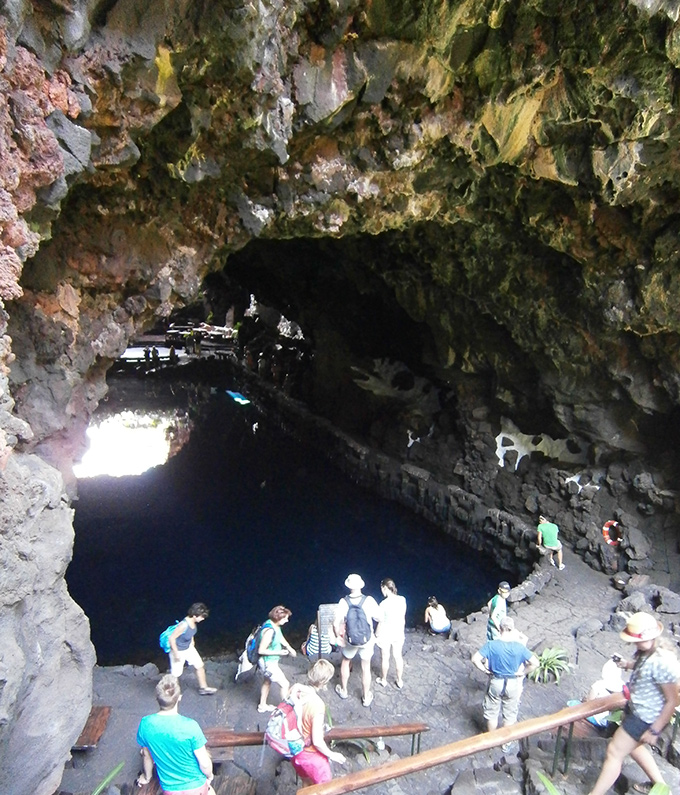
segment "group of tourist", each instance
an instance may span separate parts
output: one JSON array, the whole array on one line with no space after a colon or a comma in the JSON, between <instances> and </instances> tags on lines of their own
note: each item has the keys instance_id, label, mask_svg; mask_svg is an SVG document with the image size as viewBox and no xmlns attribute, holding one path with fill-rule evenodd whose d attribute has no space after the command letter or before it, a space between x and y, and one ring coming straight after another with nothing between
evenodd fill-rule
<instances>
[{"instance_id":1,"label":"group of tourist","mask_svg":"<svg viewBox=\"0 0 680 795\"><path fill-rule=\"evenodd\" d=\"M142 748L143 772L136 781L140 787L150 781L155 763L163 792L186 795L214 795L212 763L206 747L206 739L197 722L177 714L181 693L178 678L187 663L195 668L201 695L212 695L217 690L207 684L203 662L193 643L197 625L209 615L205 604L194 603L169 637L170 674L162 677L155 691L160 711L141 720L136 740ZM628 686L629 695L622 722L609 744L603 768L590 795L604 795L618 777L625 757L630 755L649 777L649 782L634 788L647 793L654 783L663 783L663 777L647 745L653 745L679 703L680 664L675 654L660 644L663 627L651 614L637 613L631 616L619 637L637 647L631 662L615 655L611 660L622 670L632 670ZM361 669L362 704L368 708L373 701L371 663L376 645L381 650L381 673L375 683L386 688L391 663L394 659L396 688L403 688L406 601L390 578L381 581L382 602L362 593L366 583L354 572L344 582L349 592L336 605L329 638L311 628L302 650L309 656L336 647L341 651L340 680L334 690L341 699L349 698L348 685L353 660L358 657ZM263 677L257 711L269 713L277 708L268 702L272 682L280 687L280 698L293 700L300 711L299 724L305 748L290 759L304 784L328 782L332 776L330 762L344 763L343 755L328 748L324 738L325 706L319 694L333 678L336 670L330 661L321 658L310 667L306 685L290 685L280 665L280 657L297 653L281 632L292 612L282 604L273 608L259 631L257 642L257 666ZM487 731L516 724L525 677L539 666L539 660L527 646L527 640L507 614L507 600L512 588L503 580L489 603L485 644L471 656L472 664L489 677L483 701L483 714ZM540 517L539 538L553 566L564 569L557 526ZM430 596L424 617L430 633L449 636L452 625L443 606ZM502 751L511 751L512 742L502 744Z\"/></svg>"}]
</instances>

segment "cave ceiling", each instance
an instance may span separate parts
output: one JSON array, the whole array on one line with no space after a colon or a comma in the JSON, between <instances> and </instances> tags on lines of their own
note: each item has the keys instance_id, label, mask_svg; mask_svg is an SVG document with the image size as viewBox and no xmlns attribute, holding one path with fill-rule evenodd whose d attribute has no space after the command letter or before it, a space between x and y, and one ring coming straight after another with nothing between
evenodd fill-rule
<instances>
[{"instance_id":1,"label":"cave ceiling","mask_svg":"<svg viewBox=\"0 0 680 795\"><path fill-rule=\"evenodd\" d=\"M637 573L652 565L638 520L665 534L678 496L665 487L677 469L680 392L680 138L678 90L680 0L256 0L4 0L0 6L0 609L4 655L0 660L0 779L9 795L52 795L89 709L94 660L87 619L68 594L64 577L73 547L71 495L63 478L81 452L89 418L106 393L106 372L132 339L223 288L245 304L251 294L299 324L314 352L310 408L338 426L358 456L367 440L382 452L405 451L406 430L431 434L432 458L443 463L443 489L458 489L474 531L488 524L501 535L510 510L521 535L526 516L563 510L559 526L590 563L613 571L620 561L601 538L602 521L614 512L637 540L628 564ZM541 449L599 466L602 487L534 461L514 444L521 437ZM419 426L387 400L400 390L418 393L427 409ZM501 445L520 468L498 467Z\"/></svg>"},{"instance_id":2,"label":"cave ceiling","mask_svg":"<svg viewBox=\"0 0 680 795\"><path fill-rule=\"evenodd\" d=\"M105 370L135 334L197 299L206 275L220 272L299 322L322 356L343 363L324 375L342 382L341 368L379 358L398 358L454 392L470 390L533 432L532 419L614 450L642 450L647 432L671 421L680 397L678 376L680 180L676 61L680 62L677 2L509 2L233 2L46 1L5 3L2 56L2 240L0 286L8 323L4 362L11 365L12 412L27 422L31 432L9 435L39 449L56 438L69 456L78 450L74 440L103 394Z\"/></svg>"}]
</instances>

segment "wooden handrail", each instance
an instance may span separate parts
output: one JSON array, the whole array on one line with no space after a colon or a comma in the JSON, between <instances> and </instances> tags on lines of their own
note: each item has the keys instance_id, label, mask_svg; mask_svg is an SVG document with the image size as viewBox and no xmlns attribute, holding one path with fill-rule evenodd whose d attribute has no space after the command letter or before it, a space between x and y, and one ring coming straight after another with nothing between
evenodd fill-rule
<instances>
[{"instance_id":1,"label":"wooden handrail","mask_svg":"<svg viewBox=\"0 0 680 795\"><path fill-rule=\"evenodd\" d=\"M387 737L421 733L429 730L429 725L422 723L356 727L335 727L325 733L326 740L343 740L360 738ZM232 730L220 727L204 729L208 747L235 747L261 745L264 739L264 732L236 732Z\"/></svg>"},{"instance_id":2,"label":"wooden handrail","mask_svg":"<svg viewBox=\"0 0 680 795\"><path fill-rule=\"evenodd\" d=\"M358 790L368 786L420 771L498 746L505 743L555 729L559 727L602 712L621 708L627 702L623 694L615 694L582 703L572 707L567 707L555 713L534 718L461 740L402 759L372 768L368 768L346 775L325 783L304 787L298 790L298 795L337 795Z\"/></svg>"}]
</instances>

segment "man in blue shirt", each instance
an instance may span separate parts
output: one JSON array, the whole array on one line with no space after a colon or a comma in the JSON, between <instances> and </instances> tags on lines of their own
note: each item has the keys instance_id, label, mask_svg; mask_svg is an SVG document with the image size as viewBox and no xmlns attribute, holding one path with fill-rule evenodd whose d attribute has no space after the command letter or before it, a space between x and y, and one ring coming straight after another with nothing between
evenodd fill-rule
<instances>
[{"instance_id":1,"label":"man in blue shirt","mask_svg":"<svg viewBox=\"0 0 680 795\"><path fill-rule=\"evenodd\" d=\"M142 787L152 779L154 763L163 793L181 793L185 795L215 795L211 784L213 777L212 761L206 747L206 739L198 723L194 720L178 714L178 705L181 698L181 691L177 677L169 674L162 677L156 688L156 696L160 709L157 713L143 717L138 728L137 741L142 750L144 772L138 777L137 784Z\"/></svg>"},{"instance_id":2,"label":"man in blue shirt","mask_svg":"<svg viewBox=\"0 0 680 795\"><path fill-rule=\"evenodd\" d=\"M506 616L500 623L500 639L489 641L477 652L472 655L472 663L480 670L490 676L482 711L487 724L487 731L492 731L498 727L499 717L502 711L504 727L516 723L524 676L539 666L539 660L524 644L516 640L517 634L514 627L514 621Z\"/></svg>"}]
</instances>

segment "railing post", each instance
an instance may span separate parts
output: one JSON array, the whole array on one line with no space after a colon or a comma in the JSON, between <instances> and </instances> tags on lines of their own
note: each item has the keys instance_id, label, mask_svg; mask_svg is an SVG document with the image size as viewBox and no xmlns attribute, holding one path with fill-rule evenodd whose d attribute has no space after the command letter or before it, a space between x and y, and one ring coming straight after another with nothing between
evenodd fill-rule
<instances>
[{"instance_id":1,"label":"railing post","mask_svg":"<svg viewBox=\"0 0 680 795\"><path fill-rule=\"evenodd\" d=\"M565 754L565 760L564 773L566 776L568 769L571 755L572 741L574 729L574 722L569 724L569 731L566 745Z\"/></svg>"},{"instance_id":2,"label":"railing post","mask_svg":"<svg viewBox=\"0 0 680 795\"><path fill-rule=\"evenodd\" d=\"M553 763L551 772L551 776L554 777L557 771L557 767L560 748L560 744L562 733L562 727L561 724L558 728L555 741L555 746L553 758Z\"/></svg>"}]
</instances>

